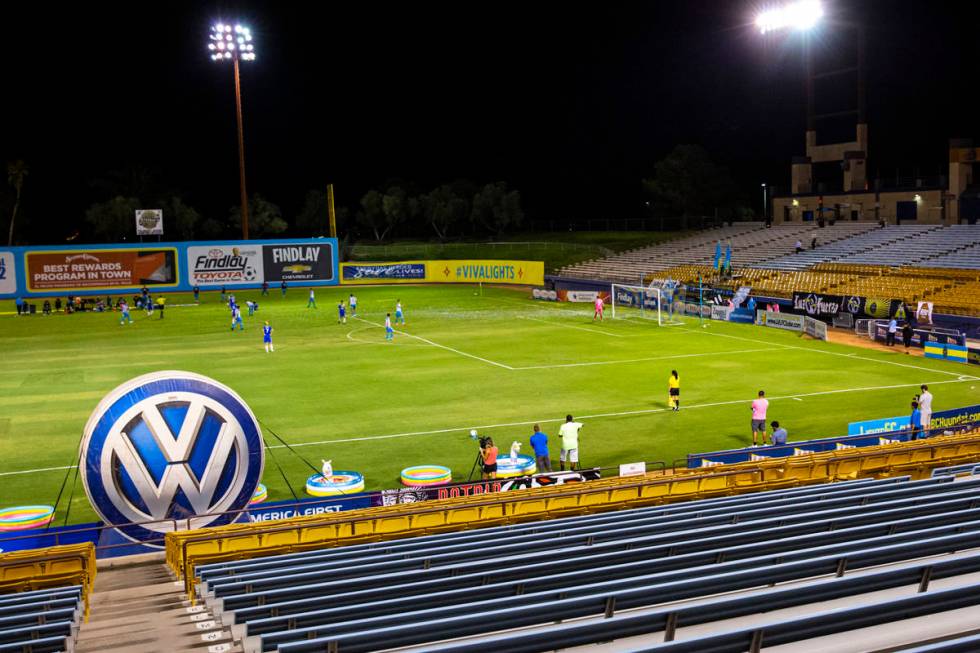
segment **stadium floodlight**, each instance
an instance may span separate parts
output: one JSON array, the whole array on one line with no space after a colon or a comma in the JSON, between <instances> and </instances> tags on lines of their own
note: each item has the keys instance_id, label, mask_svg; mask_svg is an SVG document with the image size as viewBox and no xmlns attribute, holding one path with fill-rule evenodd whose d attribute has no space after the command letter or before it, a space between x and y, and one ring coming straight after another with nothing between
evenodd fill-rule
<instances>
[{"instance_id":1,"label":"stadium floodlight","mask_svg":"<svg viewBox=\"0 0 980 653\"><path fill-rule=\"evenodd\" d=\"M819 0L799 0L782 6L769 9L760 13L757 17L755 23L757 28L764 34L775 31L786 29L801 31L812 29L820 20L824 14L823 8Z\"/></svg>"},{"instance_id":2,"label":"stadium floodlight","mask_svg":"<svg viewBox=\"0 0 980 653\"><path fill-rule=\"evenodd\" d=\"M242 235L245 240L249 239L248 208L245 175L243 127L239 62L255 60L256 54L250 29L240 24L232 25L219 21L211 26L207 46L212 61L232 61L233 67L238 134L241 204Z\"/></svg>"}]
</instances>

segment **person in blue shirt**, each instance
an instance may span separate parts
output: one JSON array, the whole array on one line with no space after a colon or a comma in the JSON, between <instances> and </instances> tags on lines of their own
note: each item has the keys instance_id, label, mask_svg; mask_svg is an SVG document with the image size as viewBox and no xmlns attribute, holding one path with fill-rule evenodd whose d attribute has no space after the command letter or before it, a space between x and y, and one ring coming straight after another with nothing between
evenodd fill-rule
<instances>
[{"instance_id":1,"label":"person in blue shirt","mask_svg":"<svg viewBox=\"0 0 980 653\"><path fill-rule=\"evenodd\" d=\"M193 288L194 300L195 302L199 302L199 297L200 291L199 287L196 284Z\"/></svg>"},{"instance_id":2,"label":"person in blue shirt","mask_svg":"<svg viewBox=\"0 0 980 653\"><path fill-rule=\"evenodd\" d=\"M921 418L921 414L918 401L911 401L911 408L912 410L910 418L910 440L916 440L922 438Z\"/></svg>"},{"instance_id":3,"label":"person in blue shirt","mask_svg":"<svg viewBox=\"0 0 980 653\"><path fill-rule=\"evenodd\" d=\"M232 314L231 330L234 331L236 324L239 328L239 330L243 330L243 322L240 309L236 304L232 304L231 312Z\"/></svg>"},{"instance_id":4,"label":"person in blue shirt","mask_svg":"<svg viewBox=\"0 0 980 653\"><path fill-rule=\"evenodd\" d=\"M252 317L258 309L258 303L248 300L247 299L246 303L248 310L248 315Z\"/></svg>"},{"instance_id":5,"label":"person in blue shirt","mask_svg":"<svg viewBox=\"0 0 980 653\"><path fill-rule=\"evenodd\" d=\"M272 333L273 329L270 325L268 321L266 321L263 327L263 340L266 353L274 352L274 346L272 342Z\"/></svg>"},{"instance_id":6,"label":"person in blue shirt","mask_svg":"<svg viewBox=\"0 0 980 653\"><path fill-rule=\"evenodd\" d=\"M338 305L338 323L346 324L346 311L345 306L343 300L341 300Z\"/></svg>"},{"instance_id":7,"label":"person in blue shirt","mask_svg":"<svg viewBox=\"0 0 980 653\"><path fill-rule=\"evenodd\" d=\"M121 316L120 323L122 325L128 323L133 325L133 321L130 315L129 306L124 300L120 305Z\"/></svg>"},{"instance_id":8,"label":"person in blue shirt","mask_svg":"<svg viewBox=\"0 0 980 653\"><path fill-rule=\"evenodd\" d=\"M537 471L540 473L548 473L552 472L548 446L548 436L540 431L540 425L534 424L534 432L530 439L530 443L535 455Z\"/></svg>"},{"instance_id":9,"label":"person in blue shirt","mask_svg":"<svg viewBox=\"0 0 980 653\"><path fill-rule=\"evenodd\" d=\"M781 427L778 421L772 421L770 425L772 428L772 433L771 437L772 441L772 445L776 446L779 445L786 445L788 438L788 434L786 429Z\"/></svg>"},{"instance_id":10,"label":"person in blue shirt","mask_svg":"<svg viewBox=\"0 0 980 653\"><path fill-rule=\"evenodd\" d=\"M313 307L312 308L316 309L317 307L315 299L314 289L311 288L309 291L309 296L307 308Z\"/></svg>"}]
</instances>

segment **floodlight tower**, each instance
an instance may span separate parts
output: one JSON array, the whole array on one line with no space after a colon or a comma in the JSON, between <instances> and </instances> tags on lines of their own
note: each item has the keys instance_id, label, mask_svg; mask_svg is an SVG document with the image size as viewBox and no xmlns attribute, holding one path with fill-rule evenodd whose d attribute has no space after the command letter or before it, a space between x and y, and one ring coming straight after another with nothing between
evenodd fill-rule
<instances>
[{"instance_id":1,"label":"floodlight tower","mask_svg":"<svg viewBox=\"0 0 980 653\"><path fill-rule=\"evenodd\" d=\"M248 201L247 199L244 154L244 144L239 61L253 61L256 56L250 28L238 24L234 25L218 22L211 26L207 48L213 61L231 61L233 65L238 139L241 203L242 236L246 241L249 237Z\"/></svg>"}]
</instances>

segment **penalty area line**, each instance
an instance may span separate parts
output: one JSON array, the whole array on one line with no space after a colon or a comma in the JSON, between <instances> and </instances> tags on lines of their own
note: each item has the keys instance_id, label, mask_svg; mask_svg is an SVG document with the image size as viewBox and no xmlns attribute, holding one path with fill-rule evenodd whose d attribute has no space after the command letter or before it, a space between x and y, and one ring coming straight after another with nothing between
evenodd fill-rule
<instances>
[{"instance_id":1,"label":"penalty area line","mask_svg":"<svg viewBox=\"0 0 980 653\"><path fill-rule=\"evenodd\" d=\"M524 316L519 316L519 319L522 319L536 322L552 326L579 330L604 335L611 337L623 338L628 337L636 337L634 336L628 336L606 332L591 328L568 324L564 324L532 317Z\"/></svg>"},{"instance_id":2,"label":"penalty area line","mask_svg":"<svg viewBox=\"0 0 980 653\"><path fill-rule=\"evenodd\" d=\"M516 369L511 366L484 358L456 349L437 343L431 340L396 329L392 332L419 340L432 346L438 348L472 359L498 367L512 371ZM356 319L379 328L385 328L382 324L370 321L360 317L353 317Z\"/></svg>"},{"instance_id":3,"label":"penalty area line","mask_svg":"<svg viewBox=\"0 0 980 653\"><path fill-rule=\"evenodd\" d=\"M541 365L516 367L515 370L529 370L563 368L635 363L643 362L701 357L718 357L726 355L734 355L781 350L783 348L769 347L764 348L730 351L694 353L620 360Z\"/></svg>"}]
</instances>

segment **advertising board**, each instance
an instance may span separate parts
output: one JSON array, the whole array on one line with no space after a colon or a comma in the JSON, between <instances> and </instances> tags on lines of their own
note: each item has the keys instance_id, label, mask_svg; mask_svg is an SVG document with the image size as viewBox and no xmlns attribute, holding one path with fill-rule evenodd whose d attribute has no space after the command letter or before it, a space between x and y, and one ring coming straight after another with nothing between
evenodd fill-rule
<instances>
[{"instance_id":1,"label":"advertising board","mask_svg":"<svg viewBox=\"0 0 980 653\"><path fill-rule=\"evenodd\" d=\"M27 291L32 292L41 291L108 290L144 286L159 287L173 287L178 285L177 249L172 247L157 248L48 250L27 251L25 258Z\"/></svg>"}]
</instances>

